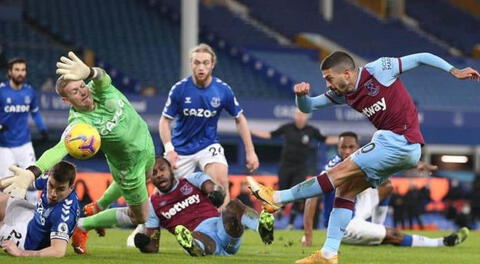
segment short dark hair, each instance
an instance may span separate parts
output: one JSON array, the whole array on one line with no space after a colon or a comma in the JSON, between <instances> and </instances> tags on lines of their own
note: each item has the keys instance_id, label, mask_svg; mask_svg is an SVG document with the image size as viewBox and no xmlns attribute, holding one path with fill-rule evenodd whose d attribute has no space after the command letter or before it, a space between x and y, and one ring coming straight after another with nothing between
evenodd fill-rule
<instances>
[{"instance_id":1,"label":"short dark hair","mask_svg":"<svg viewBox=\"0 0 480 264\"><path fill-rule=\"evenodd\" d=\"M157 156L156 159L155 163L165 163L171 168L172 168L171 164L167 159L162 156Z\"/></svg>"},{"instance_id":2,"label":"short dark hair","mask_svg":"<svg viewBox=\"0 0 480 264\"><path fill-rule=\"evenodd\" d=\"M330 69L339 65L344 64L347 69L351 70L355 69L355 63L353 59L348 53L340 51L335 51L326 57L322 62L321 66L321 70L325 70Z\"/></svg>"},{"instance_id":3,"label":"short dark hair","mask_svg":"<svg viewBox=\"0 0 480 264\"><path fill-rule=\"evenodd\" d=\"M16 64L20 63L23 64L27 65L27 60L22 58L16 57L17 58L13 58L9 60L7 66L8 64L8 70L12 70L13 69L13 65Z\"/></svg>"},{"instance_id":4,"label":"short dark hair","mask_svg":"<svg viewBox=\"0 0 480 264\"><path fill-rule=\"evenodd\" d=\"M53 168L50 169L49 174L51 176L57 181L61 183L65 183L68 182L71 187L75 181L76 175L76 169L75 165L67 161L60 161L60 162L56 164Z\"/></svg>"},{"instance_id":5,"label":"short dark hair","mask_svg":"<svg viewBox=\"0 0 480 264\"><path fill-rule=\"evenodd\" d=\"M355 140L356 141L358 142L358 135L356 133L349 131L348 131L341 133L338 137L338 138L347 137L353 137Z\"/></svg>"}]
</instances>

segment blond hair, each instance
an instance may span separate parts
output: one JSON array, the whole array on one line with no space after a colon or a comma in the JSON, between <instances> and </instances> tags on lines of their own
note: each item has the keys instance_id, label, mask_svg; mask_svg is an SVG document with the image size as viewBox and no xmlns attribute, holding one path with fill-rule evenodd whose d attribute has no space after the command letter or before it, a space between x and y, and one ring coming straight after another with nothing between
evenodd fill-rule
<instances>
[{"instance_id":1,"label":"blond hair","mask_svg":"<svg viewBox=\"0 0 480 264\"><path fill-rule=\"evenodd\" d=\"M64 76L60 76L56 81L55 90L57 94L63 97L66 97L66 95L64 91L64 89L67 85L69 82L62 77Z\"/></svg>"},{"instance_id":2,"label":"blond hair","mask_svg":"<svg viewBox=\"0 0 480 264\"><path fill-rule=\"evenodd\" d=\"M203 43L201 43L190 50L190 59L192 59L193 53L207 53L211 55L212 59L212 63L216 64L216 55L212 48L212 47L207 44Z\"/></svg>"}]
</instances>

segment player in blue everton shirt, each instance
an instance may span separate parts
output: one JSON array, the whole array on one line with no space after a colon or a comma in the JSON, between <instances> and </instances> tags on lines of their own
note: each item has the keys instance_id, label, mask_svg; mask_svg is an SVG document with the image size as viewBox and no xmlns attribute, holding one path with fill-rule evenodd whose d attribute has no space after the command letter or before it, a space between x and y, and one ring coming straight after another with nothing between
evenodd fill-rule
<instances>
[{"instance_id":1,"label":"player in blue everton shirt","mask_svg":"<svg viewBox=\"0 0 480 264\"><path fill-rule=\"evenodd\" d=\"M13 256L26 257L63 257L66 251L69 239L77 222L80 208L78 198L74 189L74 183L76 175L76 170L74 165L66 161L62 161L57 164L46 174L36 179L33 183L34 188L42 191L41 198L36 207L23 199L10 197L6 194L0 193L0 224L0 242L0 246L9 254Z\"/></svg>"},{"instance_id":2,"label":"player in blue everton shirt","mask_svg":"<svg viewBox=\"0 0 480 264\"><path fill-rule=\"evenodd\" d=\"M9 61L8 66L8 81L0 83L0 158L0 179L9 176L8 168L13 165L17 165L22 168L26 168L35 162L35 155L30 136L30 131L28 125L28 116L31 115L44 140L48 139L46 127L40 114L36 95L34 90L30 85L25 83L27 71L27 61L20 58L16 58ZM35 204L37 197L37 191L30 191L27 195L28 200Z\"/></svg>"},{"instance_id":3,"label":"player in blue everton shirt","mask_svg":"<svg viewBox=\"0 0 480 264\"><path fill-rule=\"evenodd\" d=\"M255 152L247 122L242 110L230 86L218 78L211 75L216 63L216 56L211 47L205 44L200 44L191 51L190 62L192 75L178 82L171 88L159 125L159 131L165 150L165 155L175 170L175 175L190 175L198 166L224 188L227 192L224 206L229 199L228 189L228 166L223 149L219 142L217 132L217 124L222 110L225 109L230 115L234 117L238 132L245 146L247 168L251 172L257 169L259 165L258 157ZM176 122L171 133L172 123L175 118Z\"/></svg>"}]
</instances>

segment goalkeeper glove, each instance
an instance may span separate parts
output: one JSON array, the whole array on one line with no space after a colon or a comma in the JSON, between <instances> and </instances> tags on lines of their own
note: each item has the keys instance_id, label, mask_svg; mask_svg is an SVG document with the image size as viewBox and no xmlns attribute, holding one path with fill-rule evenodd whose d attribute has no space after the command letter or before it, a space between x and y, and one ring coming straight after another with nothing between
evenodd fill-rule
<instances>
[{"instance_id":1,"label":"goalkeeper glove","mask_svg":"<svg viewBox=\"0 0 480 264\"><path fill-rule=\"evenodd\" d=\"M81 60L71 51L68 54L68 58L64 56L61 57L59 62L56 63L57 68L56 73L62 75L63 79L68 80L76 81L94 77L95 73L95 70L89 67Z\"/></svg>"},{"instance_id":2,"label":"goalkeeper glove","mask_svg":"<svg viewBox=\"0 0 480 264\"><path fill-rule=\"evenodd\" d=\"M15 176L4 179L0 181L0 186L6 187L3 192L17 198L25 198L26 192L27 190L35 179L37 177L42 173L39 168L35 166L31 166L26 169L24 169L14 166L12 166L8 169L13 172Z\"/></svg>"}]
</instances>

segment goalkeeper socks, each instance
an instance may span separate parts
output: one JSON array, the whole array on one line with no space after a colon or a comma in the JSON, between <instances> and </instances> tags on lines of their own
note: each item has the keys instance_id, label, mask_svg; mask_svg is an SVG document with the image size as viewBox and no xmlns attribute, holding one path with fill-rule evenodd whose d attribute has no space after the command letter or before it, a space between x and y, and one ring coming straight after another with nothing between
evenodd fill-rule
<instances>
[{"instance_id":1,"label":"goalkeeper socks","mask_svg":"<svg viewBox=\"0 0 480 264\"><path fill-rule=\"evenodd\" d=\"M326 172L324 172L318 176L304 181L296 185L289 189L274 192L273 198L275 202L283 204L302 199L318 196L323 193L327 193L335 189Z\"/></svg>"},{"instance_id":2,"label":"goalkeeper socks","mask_svg":"<svg viewBox=\"0 0 480 264\"><path fill-rule=\"evenodd\" d=\"M353 201L339 197L336 197L334 201L334 207L330 214L328 226L327 231L327 238L322 248L322 254L327 254L331 256L323 255L326 257L330 257L338 252L340 244L345 232L345 230L351 219L353 215L354 203Z\"/></svg>"},{"instance_id":3,"label":"goalkeeper socks","mask_svg":"<svg viewBox=\"0 0 480 264\"><path fill-rule=\"evenodd\" d=\"M257 212L250 208L246 208L246 209L241 218L241 222L243 226L247 227L249 229L256 231L258 230L259 222L259 217L257 213Z\"/></svg>"},{"instance_id":4,"label":"goalkeeper socks","mask_svg":"<svg viewBox=\"0 0 480 264\"><path fill-rule=\"evenodd\" d=\"M116 225L120 227L127 227L133 225L132 221L128 215L128 207L124 207L120 208L114 208L108 209L92 216L81 218L78 223L79 227L86 231L100 227L106 227L108 228Z\"/></svg>"},{"instance_id":5,"label":"goalkeeper socks","mask_svg":"<svg viewBox=\"0 0 480 264\"><path fill-rule=\"evenodd\" d=\"M110 185L97 202L97 203L101 210L104 210L109 207L109 205L121 197L121 190L117 183L113 181Z\"/></svg>"}]
</instances>

